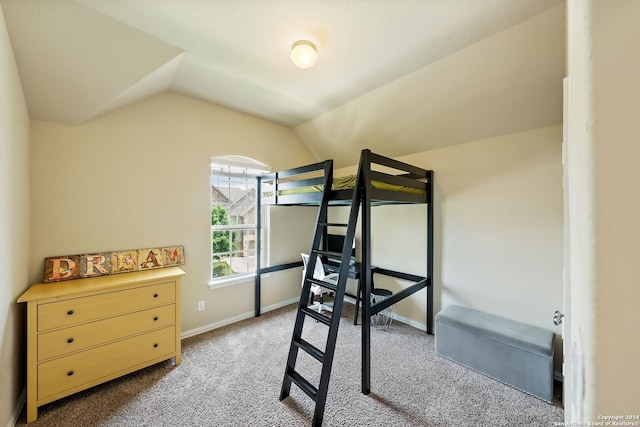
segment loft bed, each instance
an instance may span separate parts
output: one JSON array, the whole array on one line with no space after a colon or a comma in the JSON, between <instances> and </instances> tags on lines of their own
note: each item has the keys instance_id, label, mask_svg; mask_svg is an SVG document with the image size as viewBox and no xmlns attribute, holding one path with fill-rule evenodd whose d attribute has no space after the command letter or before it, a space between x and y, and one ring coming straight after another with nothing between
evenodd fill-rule
<instances>
[{"instance_id":1,"label":"loft bed","mask_svg":"<svg viewBox=\"0 0 640 427\"><path fill-rule=\"evenodd\" d=\"M258 204L257 226L261 227L260 207L269 205L288 206L318 206L322 201L325 183L331 183L331 189L328 193L329 206L351 206L355 185L362 185L361 198L361 253L358 294L355 302L362 301L362 392L367 395L370 391L370 317L425 287L427 292L426 313L426 333L433 334L433 172L373 153L366 149L361 152L359 175L340 177L333 177L333 161L329 160L269 174L258 178L257 200ZM371 209L374 205L425 204L427 211L427 231L424 240L427 248L426 277L371 266ZM415 283L372 306L370 302L374 274L380 274ZM262 267L258 256L256 266L257 271L255 283L255 315L260 317L261 275L273 272L303 266L301 261L266 267ZM255 246L259 255L261 249L260 232Z\"/></svg>"},{"instance_id":2,"label":"loft bed","mask_svg":"<svg viewBox=\"0 0 640 427\"><path fill-rule=\"evenodd\" d=\"M429 203L430 194L429 189L429 176L432 172L366 151L362 155L367 157L369 168L365 173L367 185L367 191L372 205L418 203ZM317 163L262 176L260 184L260 204L265 205L317 205L321 200L324 188L324 175L333 173L332 159ZM330 194L330 205L350 205L353 190L357 182L357 174L340 177L331 177L332 186ZM378 165L405 171L410 168L405 175L395 175L371 169L374 165ZM300 178L305 175L316 173L316 177Z\"/></svg>"}]
</instances>

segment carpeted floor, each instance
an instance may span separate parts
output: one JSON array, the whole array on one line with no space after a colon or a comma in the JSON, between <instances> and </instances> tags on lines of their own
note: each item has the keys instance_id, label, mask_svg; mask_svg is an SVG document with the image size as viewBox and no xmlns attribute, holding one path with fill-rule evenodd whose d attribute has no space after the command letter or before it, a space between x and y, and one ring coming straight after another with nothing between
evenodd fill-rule
<instances>
[{"instance_id":1,"label":"carpeted floor","mask_svg":"<svg viewBox=\"0 0 640 427\"><path fill-rule=\"evenodd\" d=\"M194 337L183 340L183 362L176 368L170 360L41 407L38 420L32 426L283 426L310 426L314 407L312 401L293 384L289 398L282 402L278 400L295 314L294 305ZM563 410L560 403L549 404L438 356L434 352L434 337L409 326L394 322L390 331L372 330L372 392L367 396L360 393L360 327L352 324L352 305L345 304L324 418L325 426L554 426L563 423ZM300 351L298 368L308 378L319 377L319 363ZM307 320L303 335L307 340L316 342L326 334L326 326ZM24 410L17 426L25 426Z\"/></svg>"}]
</instances>

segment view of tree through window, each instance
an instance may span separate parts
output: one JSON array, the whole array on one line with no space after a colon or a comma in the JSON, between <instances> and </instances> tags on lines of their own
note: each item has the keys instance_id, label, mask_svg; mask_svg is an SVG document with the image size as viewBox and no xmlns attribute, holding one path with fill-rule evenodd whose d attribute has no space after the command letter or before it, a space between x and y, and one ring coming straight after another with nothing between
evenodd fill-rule
<instances>
[{"instance_id":1,"label":"view of tree through window","mask_svg":"<svg viewBox=\"0 0 640 427\"><path fill-rule=\"evenodd\" d=\"M211 167L211 225L212 259L212 279L228 278L232 276L254 274L256 266L256 210L257 206L256 193L256 177L266 172L266 170L238 165L238 160L228 163L212 162Z\"/></svg>"}]
</instances>

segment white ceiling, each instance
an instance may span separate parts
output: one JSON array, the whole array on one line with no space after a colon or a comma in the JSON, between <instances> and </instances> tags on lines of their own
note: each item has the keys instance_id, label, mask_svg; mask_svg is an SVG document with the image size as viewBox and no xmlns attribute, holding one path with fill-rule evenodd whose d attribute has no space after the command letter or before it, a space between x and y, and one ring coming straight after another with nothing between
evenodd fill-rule
<instances>
[{"instance_id":1,"label":"white ceiling","mask_svg":"<svg viewBox=\"0 0 640 427\"><path fill-rule=\"evenodd\" d=\"M29 110L33 118L73 125L152 95L171 89L292 127L318 158L335 157L348 165L363 146L393 156L561 122L565 32L564 0L121 0L0 0L23 84ZM318 48L319 60L312 69L300 70L289 61L290 44L299 39L310 39Z\"/></svg>"}]
</instances>

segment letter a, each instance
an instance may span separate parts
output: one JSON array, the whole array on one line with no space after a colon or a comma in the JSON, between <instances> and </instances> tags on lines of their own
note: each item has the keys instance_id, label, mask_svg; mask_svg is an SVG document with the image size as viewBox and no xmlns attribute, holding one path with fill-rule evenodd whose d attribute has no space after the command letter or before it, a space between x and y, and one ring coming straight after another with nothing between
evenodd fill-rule
<instances>
[{"instance_id":1,"label":"letter a","mask_svg":"<svg viewBox=\"0 0 640 427\"><path fill-rule=\"evenodd\" d=\"M154 252L151 249L148 254L144 261L140 265L141 269L150 268L148 265L150 262L152 265L152 267L160 267L161 265L158 261Z\"/></svg>"}]
</instances>

